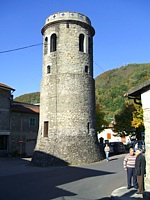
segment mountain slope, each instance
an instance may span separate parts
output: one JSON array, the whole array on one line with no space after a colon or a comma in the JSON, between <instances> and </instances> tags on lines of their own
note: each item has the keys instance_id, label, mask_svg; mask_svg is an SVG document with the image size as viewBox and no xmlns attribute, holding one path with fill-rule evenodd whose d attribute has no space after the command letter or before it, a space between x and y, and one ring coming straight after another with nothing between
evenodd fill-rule
<instances>
[{"instance_id":1,"label":"mountain slope","mask_svg":"<svg viewBox=\"0 0 150 200\"><path fill-rule=\"evenodd\" d=\"M130 64L126 66L123 66L119 68L110 70L105 72L97 77L96 77L95 81L95 85L96 89L95 88L96 93L96 97L97 101L101 103L104 108L104 112L106 113L106 117L107 121L111 121L115 114L119 112L122 108L125 103L124 93L128 92L130 89L141 84L143 82L149 79L150 79L150 65L149 63L147 64Z\"/></svg>"},{"instance_id":2,"label":"mountain slope","mask_svg":"<svg viewBox=\"0 0 150 200\"><path fill-rule=\"evenodd\" d=\"M22 95L21 95L15 98L14 101L22 102L27 103L36 104L40 102L40 92L32 92L34 93L30 93Z\"/></svg>"}]
</instances>

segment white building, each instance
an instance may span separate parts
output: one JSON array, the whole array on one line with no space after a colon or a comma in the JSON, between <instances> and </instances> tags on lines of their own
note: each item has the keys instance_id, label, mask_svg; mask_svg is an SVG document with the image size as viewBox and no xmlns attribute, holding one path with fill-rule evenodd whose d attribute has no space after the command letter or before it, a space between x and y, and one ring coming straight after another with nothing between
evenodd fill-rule
<instances>
[{"instance_id":1,"label":"white building","mask_svg":"<svg viewBox=\"0 0 150 200\"><path fill-rule=\"evenodd\" d=\"M105 143L105 141L114 142L123 142L125 145L131 142L130 137L128 136L121 137L116 135L118 134L114 132L112 128L113 127L109 127L103 130L103 131L98 134L98 139L100 142L100 138L103 138Z\"/></svg>"}]
</instances>

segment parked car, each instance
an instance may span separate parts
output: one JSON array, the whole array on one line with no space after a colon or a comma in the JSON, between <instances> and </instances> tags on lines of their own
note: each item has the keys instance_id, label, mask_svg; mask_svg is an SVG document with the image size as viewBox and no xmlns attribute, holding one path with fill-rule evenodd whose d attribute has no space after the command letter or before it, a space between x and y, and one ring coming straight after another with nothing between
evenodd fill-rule
<instances>
[{"instance_id":1,"label":"parked car","mask_svg":"<svg viewBox=\"0 0 150 200\"><path fill-rule=\"evenodd\" d=\"M125 151L125 147L123 143L121 142L110 142L109 144L110 148L113 148L113 152L111 153L117 154L126 152Z\"/></svg>"}]
</instances>

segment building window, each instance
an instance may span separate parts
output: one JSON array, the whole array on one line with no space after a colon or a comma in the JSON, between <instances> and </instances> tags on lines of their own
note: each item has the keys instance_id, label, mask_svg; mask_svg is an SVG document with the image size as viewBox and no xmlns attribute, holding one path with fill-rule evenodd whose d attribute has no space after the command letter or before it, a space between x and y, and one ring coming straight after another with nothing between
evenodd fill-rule
<instances>
[{"instance_id":1,"label":"building window","mask_svg":"<svg viewBox=\"0 0 150 200\"><path fill-rule=\"evenodd\" d=\"M51 73L51 66L49 64L47 67L47 74Z\"/></svg>"},{"instance_id":2,"label":"building window","mask_svg":"<svg viewBox=\"0 0 150 200\"><path fill-rule=\"evenodd\" d=\"M67 23L66 26L66 28L69 28L69 23Z\"/></svg>"},{"instance_id":3,"label":"building window","mask_svg":"<svg viewBox=\"0 0 150 200\"><path fill-rule=\"evenodd\" d=\"M44 55L46 55L48 51L48 37L45 37L44 44Z\"/></svg>"},{"instance_id":4,"label":"building window","mask_svg":"<svg viewBox=\"0 0 150 200\"><path fill-rule=\"evenodd\" d=\"M44 137L48 137L48 121L45 121L44 124Z\"/></svg>"},{"instance_id":5,"label":"building window","mask_svg":"<svg viewBox=\"0 0 150 200\"><path fill-rule=\"evenodd\" d=\"M29 120L29 126L31 127L35 127L35 122L36 122L35 118L31 117Z\"/></svg>"},{"instance_id":6,"label":"building window","mask_svg":"<svg viewBox=\"0 0 150 200\"><path fill-rule=\"evenodd\" d=\"M56 50L57 46L56 48L57 44L56 45L57 41L57 37L56 34L52 34L51 36L50 43L50 52L52 52L56 51Z\"/></svg>"},{"instance_id":7,"label":"building window","mask_svg":"<svg viewBox=\"0 0 150 200\"><path fill-rule=\"evenodd\" d=\"M7 150L7 146L8 136L4 135L0 135L0 150Z\"/></svg>"},{"instance_id":8,"label":"building window","mask_svg":"<svg viewBox=\"0 0 150 200\"><path fill-rule=\"evenodd\" d=\"M85 73L88 73L88 66L85 66Z\"/></svg>"},{"instance_id":9,"label":"building window","mask_svg":"<svg viewBox=\"0 0 150 200\"><path fill-rule=\"evenodd\" d=\"M79 51L84 52L84 36L85 35L81 34L79 36Z\"/></svg>"},{"instance_id":10,"label":"building window","mask_svg":"<svg viewBox=\"0 0 150 200\"><path fill-rule=\"evenodd\" d=\"M111 133L107 133L107 139L110 140L111 138Z\"/></svg>"},{"instance_id":11,"label":"building window","mask_svg":"<svg viewBox=\"0 0 150 200\"><path fill-rule=\"evenodd\" d=\"M87 125L87 129L89 134L90 128L90 123L88 121Z\"/></svg>"}]
</instances>

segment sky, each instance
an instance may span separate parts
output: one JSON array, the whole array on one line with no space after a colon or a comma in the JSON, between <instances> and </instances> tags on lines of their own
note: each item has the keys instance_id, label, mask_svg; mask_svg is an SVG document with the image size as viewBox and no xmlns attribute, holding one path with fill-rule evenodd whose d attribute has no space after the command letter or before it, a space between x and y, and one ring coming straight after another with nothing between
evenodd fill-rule
<instances>
[{"instance_id":1,"label":"sky","mask_svg":"<svg viewBox=\"0 0 150 200\"><path fill-rule=\"evenodd\" d=\"M134 63L150 63L150 0L0 0L0 82L9 86L15 89L13 93L14 97L16 97L26 93L39 92L40 90L40 84L42 76L42 47L43 37L41 33L41 28L44 26L46 18L57 12L66 12L64 11L78 12L87 16L88 16L95 30L93 49L94 69L94 78L95 78L106 71L126 65ZM27 47L33 45L38 45L32 47L18 50L14 50L24 47Z\"/></svg>"}]
</instances>

